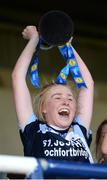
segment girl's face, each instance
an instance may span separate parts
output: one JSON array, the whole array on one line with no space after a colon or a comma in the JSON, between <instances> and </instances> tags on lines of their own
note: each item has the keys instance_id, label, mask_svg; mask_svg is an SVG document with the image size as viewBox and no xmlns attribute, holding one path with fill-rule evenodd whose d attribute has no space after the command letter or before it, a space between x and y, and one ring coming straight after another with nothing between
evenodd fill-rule
<instances>
[{"instance_id":1,"label":"girl's face","mask_svg":"<svg viewBox=\"0 0 107 180\"><path fill-rule=\"evenodd\" d=\"M107 124L104 124L102 128L101 133L99 139L100 139L99 142L99 146L101 149L101 147L105 134L107 134Z\"/></svg>"},{"instance_id":2,"label":"girl's face","mask_svg":"<svg viewBox=\"0 0 107 180\"><path fill-rule=\"evenodd\" d=\"M101 133L101 137L105 137L104 136L107 132L107 124L103 125Z\"/></svg>"},{"instance_id":3,"label":"girl's face","mask_svg":"<svg viewBox=\"0 0 107 180\"><path fill-rule=\"evenodd\" d=\"M53 125L57 126L61 128L68 128L72 122L75 115L76 109L76 100L75 100L71 91L68 87L61 85L55 85L57 86L53 86L48 92L46 96L46 98L42 108L42 112L44 115L46 121L49 125Z\"/></svg>"},{"instance_id":4,"label":"girl's face","mask_svg":"<svg viewBox=\"0 0 107 180\"><path fill-rule=\"evenodd\" d=\"M104 124L102 128L100 139L100 150L102 154L104 161L105 162L107 163L107 154L103 154L101 149L103 148L101 148L103 141L104 137L107 136L107 124Z\"/></svg>"},{"instance_id":5,"label":"girl's face","mask_svg":"<svg viewBox=\"0 0 107 180\"><path fill-rule=\"evenodd\" d=\"M101 144L105 135L106 133L107 135L107 124L104 124L101 131L100 138L100 140Z\"/></svg>"}]
</instances>

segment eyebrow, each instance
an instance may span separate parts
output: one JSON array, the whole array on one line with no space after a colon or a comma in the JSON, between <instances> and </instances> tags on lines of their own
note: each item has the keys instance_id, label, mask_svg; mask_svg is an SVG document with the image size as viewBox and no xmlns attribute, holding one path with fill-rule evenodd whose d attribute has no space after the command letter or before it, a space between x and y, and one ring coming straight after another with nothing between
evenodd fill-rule
<instances>
[{"instance_id":1,"label":"eyebrow","mask_svg":"<svg viewBox=\"0 0 107 180\"><path fill-rule=\"evenodd\" d=\"M56 93L51 96L52 97L53 97L57 95L62 95L62 93ZM73 95L71 94L66 94L70 97L73 97Z\"/></svg>"}]
</instances>

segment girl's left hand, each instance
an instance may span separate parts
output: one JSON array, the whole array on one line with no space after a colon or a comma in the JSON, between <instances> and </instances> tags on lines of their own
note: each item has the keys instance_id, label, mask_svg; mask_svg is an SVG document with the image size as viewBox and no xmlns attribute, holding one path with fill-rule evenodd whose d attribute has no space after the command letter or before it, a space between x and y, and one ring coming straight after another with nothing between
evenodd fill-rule
<instances>
[{"instance_id":1,"label":"girl's left hand","mask_svg":"<svg viewBox=\"0 0 107 180\"><path fill-rule=\"evenodd\" d=\"M25 26L27 27L23 30L22 34L24 39L30 40L31 38L36 37L38 38L38 34L36 26Z\"/></svg>"}]
</instances>

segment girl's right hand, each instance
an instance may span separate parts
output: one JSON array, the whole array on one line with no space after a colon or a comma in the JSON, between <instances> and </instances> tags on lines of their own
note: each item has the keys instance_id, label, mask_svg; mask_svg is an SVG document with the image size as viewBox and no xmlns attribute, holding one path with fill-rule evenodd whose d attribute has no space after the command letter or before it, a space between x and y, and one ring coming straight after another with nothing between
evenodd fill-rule
<instances>
[{"instance_id":1,"label":"girl's right hand","mask_svg":"<svg viewBox=\"0 0 107 180\"><path fill-rule=\"evenodd\" d=\"M33 38L33 37L38 38L39 34L38 36L38 32L36 26L31 26L33 25L29 26L25 26L27 27L23 30L22 34L24 39L25 39L29 40Z\"/></svg>"}]
</instances>

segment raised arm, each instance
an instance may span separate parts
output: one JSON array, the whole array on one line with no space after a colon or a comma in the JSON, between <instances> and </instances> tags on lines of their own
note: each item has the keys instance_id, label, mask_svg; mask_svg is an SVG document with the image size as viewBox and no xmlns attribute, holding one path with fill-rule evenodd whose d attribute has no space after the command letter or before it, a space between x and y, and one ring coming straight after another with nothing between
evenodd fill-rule
<instances>
[{"instance_id":1,"label":"raised arm","mask_svg":"<svg viewBox=\"0 0 107 180\"><path fill-rule=\"evenodd\" d=\"M84 124L87 129L87 131L90 127L91 119L92 119L93 105L93 101L94 87L94 83L91 75L87 67L79 55L76 51L77 50L73 49L74 51L75 56L77 60L77 62L79 66L82 76L87 86L87 88L82 87L79 92L78 100L77 105L77 115L79 115L79 116L83 122Z\"/></svg>"},{"instance_id":2,"label":"raised arm","mask_svg":"<svg viewBox=\"0 0 107 180\"><path fill-rule=\"evenodd\" d=\"M35 26L27 26L22 33L23 37L23 38L28 40L28 42L18 59L16 64L13 70L12 75L12 80L13 94L15 105L17 117L18 121L22 128L24 128L29 117L32 113L33 112L32 101L28 87L27 88L26 77L29 65L31 61L33 55L35 51L35 49L38 43L39 37L38 38L38 33Z\"/></svg>"}]
</instances>

